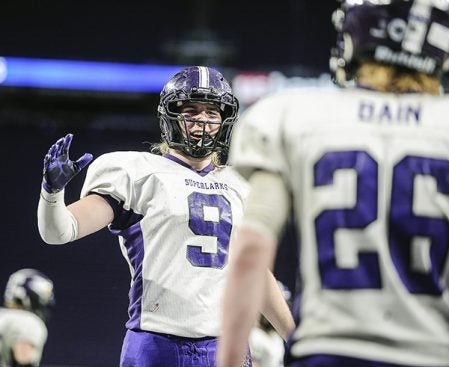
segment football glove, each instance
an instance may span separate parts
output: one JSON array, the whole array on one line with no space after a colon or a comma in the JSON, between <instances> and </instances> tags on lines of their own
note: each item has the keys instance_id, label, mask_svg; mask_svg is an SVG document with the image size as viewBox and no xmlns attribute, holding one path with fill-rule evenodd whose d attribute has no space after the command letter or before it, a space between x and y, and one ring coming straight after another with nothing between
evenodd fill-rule
<instances>
[{"instance_id":1,"label":"football glove","mask_svg":"<svg viewBox=\"0 0 449 367\"><path fill-rule=\"evenodd\" d=\"M50 148L44 158L42 187L49 193L55 193L60 191L84 168L92 161L93 157L91 153L86 153L77 160L73 161L69 159L69 150L71 142L73 138L73 134L67 134L65 137L61 138L54 144Z\"/></svg>"}]
</instances>

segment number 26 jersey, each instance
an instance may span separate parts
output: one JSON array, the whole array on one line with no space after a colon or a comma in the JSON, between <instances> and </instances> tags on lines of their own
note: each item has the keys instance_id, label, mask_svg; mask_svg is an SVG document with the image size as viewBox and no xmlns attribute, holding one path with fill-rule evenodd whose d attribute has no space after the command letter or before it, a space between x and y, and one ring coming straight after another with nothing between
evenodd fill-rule
<instances>
[{"instance_id":1,"label":"number 26 jersey","mask_svg":"<svg viewBox=\"0 0 449 367\"><path fill-rule=\"evenodd\" d=\"M231 149L231 163L246 177L256 168L280 173L292 196L292 203L299 235L301 281L303 285L299 325L293 337L292 355L296 357L322 353L342 355L401 364L428 366L447 366L449 359L449 306L447 302L447 287L449 239L449 98L418 95L393 95L360 90L309 90L284 92L271 96L251 107L243 116L234 134Z\"/></svg>"}]
</instances>

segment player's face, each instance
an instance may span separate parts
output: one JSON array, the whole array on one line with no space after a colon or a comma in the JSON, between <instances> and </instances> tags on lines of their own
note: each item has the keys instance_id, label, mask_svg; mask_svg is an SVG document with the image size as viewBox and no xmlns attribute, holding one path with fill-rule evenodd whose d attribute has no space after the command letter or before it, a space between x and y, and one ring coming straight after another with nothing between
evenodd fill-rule
<instances>
[{"instance_id":1,"label":"player's face","mask_svg":"<svg viewBox=\"0 0 449 367\"><path fill-rule=\"evenodd\" d=\"M192 140L201 140L204 132L212 137L216 135L219 130L222 120L219 107L216 105L211 103L195 102L187 102L182 107L180 112L185 119L185 124L181 122L180 125L182 131L185 136L187 136L186 129L188 130L188 134Z\"/></svg>"}]
</instances>

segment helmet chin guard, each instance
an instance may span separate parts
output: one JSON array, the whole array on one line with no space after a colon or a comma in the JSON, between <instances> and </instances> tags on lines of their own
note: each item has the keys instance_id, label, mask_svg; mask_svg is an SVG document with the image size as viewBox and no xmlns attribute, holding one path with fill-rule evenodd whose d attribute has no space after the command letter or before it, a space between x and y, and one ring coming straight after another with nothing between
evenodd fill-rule
<instances>
[{"instance_id":1,"label":"helmet chin guard","mask_svg":"<svg viewBox=\"0 0 449 367\"><path fill-rule=\"evenodd\" d=\"M173 76L165 85L160 95L160 102L158 108L158 116L160 123L162 141L167 143L169 147L183 152L189 156L196 158L206 157L215 152L227 153L233 126L238 117L239 104L237 98L233 95L229 84L222 74L213 68L201 66L192 66L184 69ZM188 120L180 113L181 107L188 102L212 103L219 107L222 121L216 134L212 136L206 132L206 124L218 122L204 121L196 121L202 128L202 136L193 136L187 127Z\"/></svg>"},{"instance_id":2,"label":"helmet chin guard","mask_svg":"<svg viewBox=\"0 0 449 367\"><path fill-rule=\"evenodd\" d=\"M449 69L448 57L449 53L449 0L341 0L341 7L334 12L332 19L337 32L337 42L331 53L330 68L335 82L340 85L345 85L347 81L353 79L355 70L361 61L369 60L410 70L434 76L439 76Z\"/></svg>"}]
</instances>

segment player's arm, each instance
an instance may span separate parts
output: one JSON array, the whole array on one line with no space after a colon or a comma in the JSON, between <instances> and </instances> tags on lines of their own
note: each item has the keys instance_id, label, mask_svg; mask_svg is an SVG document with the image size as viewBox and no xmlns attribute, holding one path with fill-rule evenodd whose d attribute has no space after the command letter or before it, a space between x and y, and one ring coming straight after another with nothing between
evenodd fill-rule
<instances>
[{"instance_id":1,"label":"player's arm","mask_svg":"<svg viewBox=\"0 0 449 367\"><path fill-rule=\"evenodd\" d=\"M18 340L13 344L11 348L12 356L14 360L16 366L24 367L27 366L32 366L36 365L39 361L39 353L37 349L34 345L27 341L23 340Z\"/></svg>"},{"instance_id":2,"label":"player's arm","mask_svg":"<svg viewBox=\"0 0 449 367\"><path fill-rule=\"evenodd\" d=\"M276 279L271 271L267 271L266 290L265 300L262 309L262 313L283 339L285 341L286 341L295 328L295 325L293 317L287 303L282 294L282 292L278 284Z\"/></svg>"},{"instance_id":3,"label":"player's arm","mask_svg":"<svg viewBox=\"0 0 449 367\"><path fill-rule=\"evenodd\" d=\"M267 270L272 268L276 252L277 239L282 228L287 219L289 210L288 194L282 179L279 175L262 171L257 171L250 178L251 191L248 199L242 224L236 238L236 242L233 246L235 253L231 259L224 299L223 331L218 348L218 362L220 367L234 367L240 364L246 351L247 343L251 327L255 324L261 309L268 311L265 301L268 289L272 290L272 285L268 281ZM280 321L270 316L272 322L276 323ZM285 328L284 337L291 325Z\"/></svg>"},{"instance_id":4,"label":"player's arm","mask_svg":"<svg viewBox=\"0 0 449 367\"><path fill-rule=\"evenodd\" d=\"M103 228L112 222L114 218L114 213L112 208L108 202L101 196L96 194L91 194L69 205L67 208L77 221L78 226L76 239L82 238Z\"/></svg>"},{"instance_id":5,"label":"player's arm","mask_svg":"<svg viewBox=\"0 0 449 367\"><path fill-rule=\"evenodd\" d=\"M105 199L98 195L92 194L66 207L64 199L64 188L76 175L92 161L92 154L86 153L76 161L69 160L69 150L73 135L69 134L63 138L59 139L49 150L44 159L43 179L41 193L38 208L38 224L39 232L43 240L50 244L64 244L92 233L104 227L112 221L114 213L112 208Z\"/></svg>"}]
</instances>

